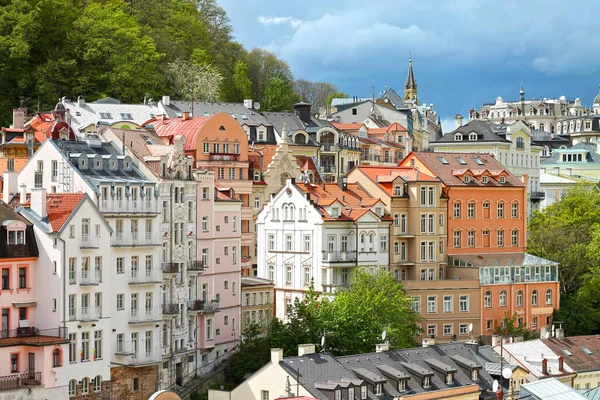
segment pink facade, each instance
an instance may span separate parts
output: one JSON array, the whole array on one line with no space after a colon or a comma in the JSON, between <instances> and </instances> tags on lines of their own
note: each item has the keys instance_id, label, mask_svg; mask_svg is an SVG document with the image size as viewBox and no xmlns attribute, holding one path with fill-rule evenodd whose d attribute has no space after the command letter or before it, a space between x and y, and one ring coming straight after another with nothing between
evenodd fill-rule
<instances>
[{"instance_id":1,"label":"pink facade","mask_svg":"<svg viewBox=\"0 0 600 400\"><path fill-rule=\"evenodd\" d=\"M36 316L36 308L34 307L36 299L34 285L35 259L13 259L0 261L0 269L2 272L2 289L0 297L0 307L2 310L2 319L0 323L3 331L18 330L20 320L27 320L31 326L35 326Z\"/></svg>"}]
</instances>

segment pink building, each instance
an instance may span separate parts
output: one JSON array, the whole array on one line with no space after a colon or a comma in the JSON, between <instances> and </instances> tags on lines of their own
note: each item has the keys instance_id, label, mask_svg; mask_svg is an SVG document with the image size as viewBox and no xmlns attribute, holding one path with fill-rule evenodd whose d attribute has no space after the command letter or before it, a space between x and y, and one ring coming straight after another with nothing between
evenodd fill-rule
<instances>
[{"instance_id":1,"label":"pink building","mask_svg":"<svg viewBox=\"0 0 600 400\"><path fill-rule=\"evenodd\" d=\"M64 330L56 326L36 326L36 310L37 300L35 286L35 276L39 254L32 224L24 218L16 213L4 202L0 202L0 259L1 281L0 304L1 313L0 358L0 397L4 398L4 393L9 392L18 397L22 394L26 394L33 398L51 397L49 390L56 396L61 389L66 396L66 387L55 388L55 367L61 367L64 361L63 351L60 345L69 342L64 337Z\"/></svg>"},{"instance_id":2,"label":"pink building","mask_svg":"<svg viewBox=\"0 0 600 400\"><path fill-rule=\"evenodd\" d=\"M242 201L237 198L233 189L224 187L214 181L214 174L210 171L198 171L196 175L199 183L198 194L198 254L204 266L204 273L198 277L199 298L207 305L198 318L197 335L201 370L209 370L227 357L239 340L240 334L241 296L241 240L242 236L241 215Z\"/></svg>"}]
</instances>

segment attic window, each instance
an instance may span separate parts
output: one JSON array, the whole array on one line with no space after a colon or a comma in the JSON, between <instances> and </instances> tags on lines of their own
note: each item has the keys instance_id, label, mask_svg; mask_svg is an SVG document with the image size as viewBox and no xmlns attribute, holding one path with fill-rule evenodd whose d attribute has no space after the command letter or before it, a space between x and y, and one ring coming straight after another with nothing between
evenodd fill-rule
<instances>
[{"instance_id":1,"label":"attic window","mask_svg":"<svg viewBox=\"0 0 600 400\"><path fill-rule=\"evenodd\" d=\"M377 383L375 386L374 394L378 396L384 395L383 394L383 384L381 383Z\"/></svg>"},{"instance_id":2,"label":"attic window","mask_svg":"<svg viewBox=\"0 0 600 400\"><path fill-rule=\"evenodd\" d=\"M96 160L95 162L95 166L98 170L101 166L101 162L100 160Z\"/></svg>"},{"instance_id":3,"label":"attic window","mask_svg":"<svg viewBox=\"0 0 600 400\"><path fill-rule=\"evenodd\" d=\"M424 376L422 380L422 385L423 389L429 389L430 387L430 377L428 376Z\"/></svg>"},{"instance_id":4,"label":"attic window","mask_svg":"<svg viewBox=\"0 0 600 400\"><path fill-rule=\"evenodd\" d=\"M8 245L21 245L25 244L25 230L9 230L8 233Z\"/></svg>"},{"instance_id":5,"label":"attic window","mask_svg":"<svg viewBox=\"0 0 600 400\"><path fill-rule=\"evenodd\" d=\"M401 196L403 195L403 191L401 186L395 186L394 189L394 195L397 196Z\"/></svg>"},{"instance_id":6,"label":"attic window","mask_svg":"<svg viewBox=\"0 0 600 400\"><path fill-rule=\"evenodd\" d=\"M100 112L100 118L103 119L112 119L112 114L107 112Z\"/></svg>"},{"instance_id":7,"label":"attic window","mask_svg":"<svg viewBox=\"0 0 600 400\"><path fill-rule=\"evenodd\" d=\"M152 145L154 144L153 140L148 136L144 135L142 136L147 144Z\"/></svg>"},{"instance_id":8,"label":"attic window","mask_svg":"<svg viewBox=\"0 0 600 400\"><path fill-rule=\"evenodd\" d=\"M446 385L453 385L454 381L453 373L450 372L446 374Z\"/></svg>"},{"instance_id":9,"label":"attic window","mask_svg":"<svg viewBox=\"0 0 600 400\"><path fill-rule=\"evenodd\" d=\"M567 356L572 357L573 355L571 351L565 348L565 349L560 350Z\"/></svg>"},{"instance_id":10,"label":"attic window","mask_svg":"<svg viewBox=\"0 0 600 400\"><path fill-rule=\"evenodd\" d=\"M465 175L464 178L464 183L470 183L471 179L469 178L472 178L468 175Z\"/></svg>"},{"instance_id":11,"label":"attic window","mask_svg":"<svg viewBox=\"0 0 600 400\"><path fill-rule=\"evenodd\" d=\"M224 126L222 124L219 128L220 131L225 131L226 130Z\"/></svg>"},{"instance_id":12,"label":"attic window","mask_svg":"<svg viewBox=\"0 0 600 400\"><path fill-rule=\"evenodd\" d=\"M478 165L484 165L483 161L481 159L477 158L473 158L473 161Z\"/></svg>"},{"instance_id":13,"label":"attic window","mask_svg":"<svg viewBox=\"0 0 600 400\"><path fill-rule=\"evenodd\" d=\"M473 369L471 372L471 380L476 381L478 380L478 369Z\"/></svg>"},{"instance_id":14,"label":"attic window","mask_svg":"<svg viewBox=\"0 0 600 400\"><path fill-rule=\"evenodd\" d=\"M472 141L476 141L477 139L477 134L475 133L470 133L469 136L469 140Z\"/></svg>"},{"instance_id":15,"label":"attic window","mask_svg":"<svg viewBox=\"0 0 600 400\"><path fill-rule=\"evenodd\" d=\"M462 165L467 165L467 163L460 157L456 157L456 160Z\"/></svg>"},{"instance_id":16,"label":"attic window","mask_svg":"<svg viewBox=\"0 0 600 400\"><path fill-rule=\"evenodd\" d=\"M584 353L589 356L590 356L593 354L589 349L589 348L585 347L585 346L581 348Z\"/></svg>"},{"instance_id":17,"label":"attic window","mask_svg":"<svg viewBox=\"0 0 600 400\"><path fill-rule=\"evenodd\" d=\"M440 162L445 165L449 164L447 160L443 157L441 156L439 156L437 157Z\"/></svg>"},{"instance_id":18,"label":"attic window","mask_svg":"<svg viewBox=\"0 0 600 400\"><path fill-rule=\"evenodd\" d=\"M499 182L502 184L506 183L505 182L505 176L500 176L499 178Z\"/></svg>"},{"instance_id":19,"label":"attic window","mask_svg":"<svg viewBox=\"0 0 600 400\"><path fill-rule=\"evenodd\" d=\"M235 119L236 117L234 113L230 113L231 117Z\"/></svg>"},{"instance_id":20,"label":"attic window","mask_svg":"<svg viewBox=\"0 0 600 400\"><path fill-rule=\"evenodd\" d=\"M463 139L463 135L459 133L458 133L454 135L454 141L462 141Z\"/></svg>"},{"instance_id":21,"label":"attic window","mask_svg":"<svg viewBox=\"0 0 600 400\"><path fill-rule=\"evenodd\" d=\"M132 114L130 113L121 113L120 115L121 119L126 120L133 120Z\"/></svg>"},{"instance_id":22,"label":"attic window","mask_svg":"<svg viewBox=\"0 0 600 400\"><path fill-rule=\"evenodd\" d=\"M488 177L486 176L482 176L481 182L484 184L487 184L488 182Z\"/></svg>"},{"instance_id":23,"label":"attic window","mask_svg":"<svg viewBox=\"0 0 600 400\"><path fill-rule=\"evenodd\" d=\"M406 390L406 380L400 380L398 383L398 392L402 392Z\"/></svg>"},{"instance_id":24,"label":"attic window","mask_svg":"<svg viewBox=\"0 0 600 400\"><path fill-rule=\"evenodd\" d=\"M240 114L240 115L243 120L247 120L248 118L246 114L244 113Z\"/></svg>"},{"instance_id":25,"label":"attic window","mask_svg":"<svg viewBox=\"0 0 600 400\"><path fill-rule=\"evenodd\" d=\"M331 215L334 219L335 218L339 217L339 207L332 207L331 211L332 209Z\"/></svg>"}]
</instances>

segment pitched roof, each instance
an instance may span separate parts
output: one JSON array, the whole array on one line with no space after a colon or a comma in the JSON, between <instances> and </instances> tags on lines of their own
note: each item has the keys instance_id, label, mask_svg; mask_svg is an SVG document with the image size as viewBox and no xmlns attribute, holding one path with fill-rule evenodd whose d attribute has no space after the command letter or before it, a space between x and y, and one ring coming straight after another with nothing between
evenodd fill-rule
<instances>
[{"instance_id":1,"label":"pitched roof","mask_svg":"<svg viewBox=\"0 0 600 400\"><path fill-rule=\"evenodd\" d=\"M445 185L450 186L485 187L508 187L513 186L524 187L525 185L490 154L454 153L413 152L412 154L420 161L437 177L443 181ZM505 175L505 183L501 184L497 179L488 179L488 183L482 183L480 179L471 179L469 183L465 183L463 179L461 179L452 173L456 170L465 170L468 169L485 169L489 171L493 174L501 174ZM409 159L410 155L405 158L405 160Z\"/></svg>"},{"instance_id":2,"label":"pitched roof","mask_svg":"<svg viewBox=\"0 0 600 400\"><path fill-rule=\"evenodd\" d=\"M510 143L510 141L497 134L498 130L498 126L490 122L479 120L472 120L467 123L457 128L453 131L444 135L443 137L431 143L431 144L444 143L452 143L475 142L469 138L469 134L473 133L477 134L477 138L476 142L505 142ZM461 140L455 140L455 134L461 133L462 137Z\"/></svg>"},{"instance_id":3,"label":"pitched roof","mask_svg":"<svg viewBox=\"0 0 600 400\"><path fill-rule=\"evenodd\" d=\"M46 209L48 217L48 221L54 232L60 231L71 215L74 212L85 197L85 193L50 193L46 195Z\"/></svg>"},{"instance_id":4,"label":"pitched roof","mask_svg":"<svg viewBox=\"0 0 600 400\"><path fill-rule=\"evenodd\" d=\"M27 257L38 257L39 254L35 236L33 231L33 227L32 223L22 216L14 211L12 207L0 200L0 259L18 258ZM26 228L25 235L25 244L14 244L8 245L7 240L7 234L6 225L13 221L18 221L24 224Z\"/></svg>"},{"instance_id":5,"label":"pitched roof","mask_svg":"<svg viewBox=\"0 0 600 400\"><path fill-rule=\"evenodd\" d=\"M596 371L600 371L600 337L596 335L589 335L587 336L578 336L568 337L564 339L551 338L547 339L542 339L542 342L551 349L555 354L563 356L566 363L577 372Z\"/></svg>"},{"instance_id":6,"label":"pitched roof","mask_svg":"<svg viewBox=\"0 0 600 400\"><path fill-rule=\"evenodd\" d=\"M363 166L355 167L366 175L374 182L380 182L384 180L383 177L390 177L395 178L399 176L405 181L438 181L440 180L416 169L412 167L403 167L399 166L393 167Z\"/></svg>"},{"instance_id":7,"label":"pitched roof","mask_svg":"<svg viewBox=\"0 0 600 400\"><path fill-rule=\"evenodd\" d=\"M201 133L203 126L209 121L211 117L192 117L184 121L183 118L167 119L154 119L147 122L151 124L158 136L168 138L169 138L170 143L176 135L181 135L185 136L186 140L184 147L185 150L195 150L198 137Z\"/></svg>"},{"instance_id":8,"label":"pitched roof","mask_svg":"<svg viewBox=\"0 0 600 400\"><path fill-rule=\"evenodd\" d=\"M169 106L163 106L169 118L174 118L181 117L181 113L185 111L193 111L193 115L200 117L213 115L222 112L229 114L241 125L256 126L262 125L270 127L271 123L267 118L254 108L246 108L243 103L215 102L194 102L178 100L170 100Z\"/></svg>"},{"instance_id":9,"label":"pitched roof","mask_svg":"<svg viewBox=\"0 0 600 400\"><path fill-rule=\"evenodd\" d=\"M561 354L555 354L550 347L547 346L546 343L539 339L520 342L507 343L503 345L503 350L511 355L516 361L533 375L537 377L547 377L542 370L542 360L545 359L547 363L547 371L549 376L557 376L574 373L574 369L568 364L568 360L564 357L563 367L564 371L559 371L559 361L558 359Z\"/></svg>"},{"instance_id":10,"label":"pitched roof","mask_svg":"<svg viewBox=\"0 0 600 400\"><path fill-rule=\"evenodd\" d=\"M539 165L557 164L563 152L587 151L584 162L587 163L600 163L600 155L597 151L596 144L592 143L587 143L581 142L567 149L553 149L551 156L541 160Z\"/></svg>"},{"instance_id":11,"label":"pitched roof","mask_svg":"<svg viewBox=\"0 0 600 400\"><path fill-rule=\"evenodd\" d=\"M521 385L520 398L525 398L549 400L576 400L587 399L583 395L579 394L576 390L554 378L547 379L544 379Z\"/></svg>"},{"instance_id":12,"label":"pitched roof","mask_svg":"<svg viewBox=\"0 0 600 400\"><path fill-rule=\"evenodd\" d=\"M347 131L357 131L365 124L361 123L347 123L331 122L331 124L335 127L340 130Z\"/></svg>"},{"instance_id":13,"label":"pitched roof","mask_svg":"<svg viewBox=\"0 0 600 400\"><path fill-rule=\"evenodd\" d=\"M253 276L242 276L241 279L241 285L243 289L243 287L262 286L266 285L270 286L274 286L274 285L273 281L263 278L261 278Z\"/></svg>"}]
</instances>

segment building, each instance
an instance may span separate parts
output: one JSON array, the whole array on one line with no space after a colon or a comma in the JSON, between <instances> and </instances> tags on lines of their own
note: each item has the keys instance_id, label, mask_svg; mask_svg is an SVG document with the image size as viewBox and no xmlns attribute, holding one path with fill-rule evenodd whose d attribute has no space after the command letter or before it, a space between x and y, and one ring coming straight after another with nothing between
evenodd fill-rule
<instances>
[{"instance_id":1,"label":"building","mask_svg":"<svg viewBox=\"0 0 600 400\"><path fill-rule=\"evenodd\" d=\"M568 178L579 178L596 182L600 181L600 170L599 166L600 160L600 155L596 144L581 142L569 148L555 149L550 157L543 159L540 164L541 173L547 173L555 175L562 175Z\"/></svg>"},{"instance_id":2,"label":"building","mask_svg":"<svg viewBox=\"0 0 600 400\"><path fill-rule=\"evenodd\" d=\"M278 318L286 318L287 307L297 298L301 300L312 283L317 292L331 292L350 283L355 268L370 270L388 269L389 259L388 251L390 218L381 201L368 195L359 185L346 183L317 185L309 182L297 183L291 178L286 184L263 208L257 218L258 276L273 281L275 285L275 313Z\"/></svg>"},{"instance_id":3,"label":"building","mask_svg":"<svg viewBox=\"0 0 600 400\"><path fill-rule=\"evenodd\" d=\"M33 224L25 218L13 211L7 203L0 201L0 256L2 295L0 299L1 316L0 361L0 398L62 399L68 395L66 383L58 381L54 378L60 374L66 364L63 353L68 342L64 325L58 319L51 321L43 317L45 310L39 308L49 303L43 292L47 283L40 276L40 267L46 267L39 264L39 252Z\"/></svg>"},{"instance_id":4,"label":"building","mask_svg":"<svg viewBox=\"0 0 600 400\"><path fill-rule=\"evenodd\" d=\"M520 395L520 398L525 398L533 400L549 400L558 399L581 400L590 398L579 393L571 387L554 378L550 378L523 385Z\"/></svg>"},{"instance_id":5,"label":"building","mask_svg":"<svg viewBox=\"0 0 600 400\"><path fill-rule=\"evenodd\" d=\"M544 199L540 204L540 211L560 200L565 193L565 192L579 184L586 183L590 185L592 181L573 177L569 177L562 175L554 175L546 172L542 172L540 178L540 185L541 189L544 193Z\"/></svg>"},{"instance_id":6,"label":"building","mask_svg":"<svg viewBox=\"0 0 600 400\"><path fill-rule=\"evenodd\" d=\"M230 392L213 390L209 390L209 400L263 399L297 395L308 396L323 400L336 399L380 399L391 400L407 396L412 399L421 400L436 398L470 400L492 398L495 394L489 393L491 386L491 378L478 362L467 346L453 344L401 350L389 350L389 344L379 344L375 353L335 357L327 352L315 353L315 345L298 345L298 357L283 358L283 349L271 349L271 361Z\"/></svg>"},{"instance_id":7,"label":"building","mask_svg":"<svg viewBox=\"0 0 600 400\"><path fill-rule=\"evenodd\" d=\"M580 390L589 390L600 386L600 339L597 335L575 336L564 338L558 334L554 337L544 338L540 340L558 357L563 357L565 363L577 373L573 381L573 388ZM562 333L562 330L557 331Z\"/></svg>"},{"instance_id":8,"label":"building","mask_svg":"<svg viewBox=\"0 0 600 400\"><path fill-rule=\"evenodd\" d=\"M162 275L159 271L162 241L159 237L159 193L156 183L148 179L134 163L130 156L122 153L113 143L102 142L96 137L89 137L84 141L60 140L46 140L19 173L19 181L25 190L34 190L40 187L50 188L50 192L65 193L83 192L89 197L109 224L112 233L110 241L101 240L103 246L110 244L110 249L100 253L109 259L103 261L108 267L109 283L100 298L108 302L102 311L110 315L110 331L104 332L103 341L112 344L105 356L116 366L110 369L110 378L113 394L121 396L126 395L133 399L145 399L156 390L158 383L158 366L162 361L160 344L162 315L160 311ZM96 237L96 224L92 225L90 221L69 227L69 237L86 237L93 242ZM75 276L87 273L85 265L78 265L81 255L76 251L77 260L69 261L69 269ZM89 265L88 279L95 283L99 280L94 263L94 272ZM100 301L94 292L94 302Z\"/></svg>"},{"instance_id":9,"label":"building","mask_svg":"<svg viewBox=\"0 0 600 400\"><path fill-rule=\"evenodd\" d=\"M524 183L527 189L527 209L531 212L539 207L539 202L543 200L543 193L540 189L540 159L542 152L542 147L537 145L533 140L529 127L520 120L507 126L494 124L481 120L472 120L430 144L431 148L436 152L447 153L491 154L509 171Z\"/></svg>"},{"instance_id":10,"label":"building","mask_svg":"<svg viewBox=\"0 0 600 400\"><path fill-rule=\"evenodd\" d=\"M481 332L485 335L493 334L494 330L516 314L518 323L536 330L551 323L553 311L559 307L558 263L524 253L525 247L526 219L524 209L526 202L525 185L489 154L413 152L404 159L400 166L412 166L422 172L438 178L444 183L443 194L448 197L447 222L448 241L447 246L448 261L447 274L457 280L479 279L481 294Z\"/></svg>"},{"instance_id":11,"label":"building","mask_svg":"<svg viewBox=\"0 0 600 400\"><path fill-rule=\"evenodd\" d=\"M241 311L243 316L240 332L244 332L247 326L253 323L258 325L262 333L266 333L268 327L274 315L274 284L272 281L262 278L247 276L241 277L242 303Z\"/></svg>"}]
</instances>

